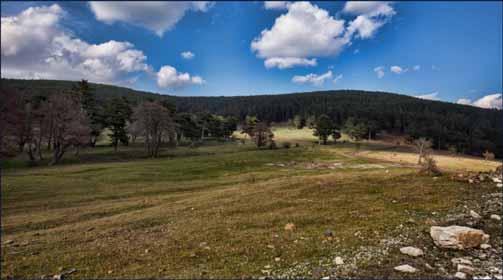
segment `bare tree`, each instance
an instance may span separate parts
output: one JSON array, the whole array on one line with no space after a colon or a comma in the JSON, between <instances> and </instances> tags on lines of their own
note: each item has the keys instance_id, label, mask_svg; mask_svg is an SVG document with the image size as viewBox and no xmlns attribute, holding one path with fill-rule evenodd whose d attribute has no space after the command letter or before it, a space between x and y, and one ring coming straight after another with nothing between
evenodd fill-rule
<instances>
[{"instance_id":1,"label":"bare tree","mask_svg":"<svg viewBox=\"0 0 503 280\"><path fill-rule=\"evenodd\" d=\"M81 107L78 99L70 95L59 94L50 96L46 109L46 119L48 123L52 123L52 127L48 128L52 131L53 143L53 158L50 164L52 165L59 162L67 150L71 147L78 147L87 144L91 133L89 123L86 112Z\"/></svg>"},{"instance_id":2,"label":"bare tree","mask_svg":"<svg viewBox=\"0 0 503 280\"><path fill-rule=\"evenodd\" d=\"M139 122L138 121L134 121L132 122L128 122L126 128L131 138L131 142L134 144L135 143L137 138L142 135L143 131L141 126Z\"/></svg>"},{"instance_id":3,"label":"bare tree","mask_svg":"<svg viewBox=\"0 0 503 280\"><path fill-rule=\"evenodd\" d=\"M173 137L175 134L175 126L168 109L156 102L144 102L134 109L133 119L137 122L143 132L144 139L147 152L150 157L157 157L162 143L163 139Z\"/></svg>"},{"instance_id":4,"label":"bare tree","mask_svg":"<svg viewBox=\"0 0 503 280\"><path fill-rule=\"evenodd\" d=\"M24 97L19 93L9 88L2 87L0 90L0 143L1 147L0 154L2 157L13 156L18 153L23 151L26 140L26 130L24 127L25 122L24 101Z\"/></svg>"},{"instance_id":5,"label":"bare tree","mask_svg":"<svg viewBox=\"0 0 503 280\"><path fill-rule=\"evenodd\" d=\"M431 145L432 147L432 142L428 139L421 137L413 142L415 148L419 155L418 162L418 164L421 164L424 158L425 159L426 158L430 151Z\"/></svg>"}]
</instances>

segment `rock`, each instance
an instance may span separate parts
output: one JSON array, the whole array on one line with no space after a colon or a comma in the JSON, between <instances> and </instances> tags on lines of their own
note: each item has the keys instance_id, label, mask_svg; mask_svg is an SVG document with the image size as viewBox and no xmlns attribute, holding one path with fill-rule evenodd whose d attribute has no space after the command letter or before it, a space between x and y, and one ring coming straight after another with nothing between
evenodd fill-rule
<instances>
[{"instance_id":1,"label":"rock","mask_svg":"<svg viewBox=\"0 0 503 280\"><path fill-rule=\"evenodd\" d=\"M277 262L281 261L281 258L277 257L273 260L275 260Z\"/></svg>"},{"instance_id":2,"label":"rock","mask_svg":"<svg viewBox=\"0 0 503 280\"><path fill-rule=\"evenodd\" d=\"M3 244L5 245L12 244L15 242L12 240L6 240L6 242L5 240Z\"/></svg>"},{"instance_id":3,"label":"rock","mask_svg":"<svg viewBox=\"0 0 503 280\"><path fill-rule=\"evenodd\" d=\"M481 244L480 247L482 249L487 250L485 249L490 249L492 246L489 244Z\"/></svg>"},{"instance_id":4,"label":"rock","mask_svg":"<svg viewBox=\"0 0 503 280\"><path fill-rule=\"evenodd\" d=\"M496 187L501 188L503 187L503 183L498 183L496 186Z\"/></svg>"},{"instance_id":5,"label":"rock","mask_svg":"<svg viewBox=\"0 0 503 280\"><path fill-rule=\"evenodd\" d=\"M490 216L491 219L499 221L501 220L501 217L499 215L493 214Z\"/></svg>"},{"instance_id":6,"label":"rock","mask_svg":"<svg viewBox=\"0 0 503 280\"><path fill-rule=\"evenodd\" d=\"M411 266L406 264L407 265L402 265L394 267L394 270L397 271L407 273L414 273L418 270L417 269Z\"/></svg>"},{"instance_id":7,"label":"rock","mask_svg":"<svg viewBox=\"0 0 503 280\"><path fill-rule=\"evenodd\" d=\"M341 257L337 257L334 259L334 263L337 265L343 265L344 263L343 259Z\"/></svg>"},{"instance_id":8,"label":"rock","mask_svg":"<svg viewBox=\"0 0 503 280\"><path fill-rule=\"evenodd\" d=\"M489 239L489 235L486 234L481 230L471 228L462 226L452 226L446 227L432 226L430 229L430 235L437 246L442 248L459 249L464 250L462 249L477 247L481 244L487 243Z\"/></svg>"},{"instance_id":9,"label":"rock","mask_svg":"<svg viewBox=\"0 0 503 280\"><path fill-rule=\"evenodd\" d=\"M430 264L426 263L425 262L425 267L429 270L434 270L434 266L433 268Z\"/></svg>"},{"instance_id":10,"label":"rock","mask_svg":"<svg viewBox=\"0 0 503 280\"><path fill-rule=\"evenodd\" d=\"M275 247L274 245L267 245L267 248L272 249L276 248Z\"/></svg>"},{"instance_id":11,"label":"rock","mask_svg":"<svg viewBox=\"0 0 503 280\"><path fill-rule=\"evenodd\" d=\"M333 233L331 230L328 229L324 231L324 236L327 237L333 237L334 234Z\"/></svg>"},{"instance_id":12,"label":"rock","mask_svg":"<svg viewBox=\"0 0 503 280\"><path fill-rule=\"evenodd\" d=\"M502 183L502 180L500 178L494 177L493 176L492 181L495 183Z\"/></svg>"},{"instance_id":13,"label":"rock","mask_svg":"<svg viewBox=\"0 0 503 280\"><path fill-rule=\"evenodd\" d=\"M409 246L407 247L402 247L400 250L401 253L411 256L416 257L424 254L423 250L413 247Z\"/></svg>"},{"instance_id":14,"label":"rock","mask_svg":"<svg viewBox=\"0 0 503 280\"><path fill-rule=\"evenodd\" d=\"M53 278L55 280L63 280L64 279L64 275L60 274L56 274L58 275L54 275Z\"/></svg>"},{"instance_id":15,"label":"rock","mask_svg":"<svg viewBox=\"0 0 503 280\"><path fill-rule=\"evenodd\" d=\"M324 280L328 280L331 278L328 276L326 276L320 279Z\"/></svg>"},{"instance_id":16,"label":"rock","mask_svg":"<svg viewBox=\"0 0 503 280\"><path fill-rule=\"evenodd\" d=\"M145 249L145 253L149 253L149 249Z\"/></svg>"},{"instance_id":17,"label":"rock","mask_svg":"<svg viewBox=\"0 0 503 280\"><path fill-rule=\"evenodd\" d=\"M266 269L270 269L272 267L269 265L265 265L264 268Z\"/></svg>"},{"instance_id":18,"label":"rock","mask_svg":"<svg viewBox=\"0 0 503 280\"><path fill-rule=\"evenodd\" d=\"M461 264L472 266L473 265L472 261L469 260L465 258L455 258L451 259L451 261L454 265Z\"/></svg>"},{"instance_id":19,"label":"rock","mask_svg":"<svg viewBox=\"0 0 503 280\"><path fill-rule=\"evenodd\" d=\"M458 264L457 266L457 270L460 272L462 272L469 275L472 275L474 272L475 271L473 267L471 266L466 265L462 264Z\"/></svg>"},{"instance_id":20,"label":"rock","mask_svg":"<svg viewBox=\"0 0 503 280\"><path fill-rule=\"evenodd\" d=\"M470 216L475 219L481 219L482 217L476 212L472 210L470 210Z\"/></svg>"},{"instance_id":21,"label":"rock","mask_svg":"<svg viewBox=\"0 0 503 280\"><path fill-rule=\"evenodd\" d=\"M285 230L289 231L293 231L295 229L295 225L292 223L287 223L284 228Z\"/></svg>"},{"instance_id":22,"label":"rock","mask_svg":"<svg viewBox=\"0 0 503 280\"><path fill-rule=\"evenodd\" d=\"M77 271L75 268L71 268L67 270L62 273L62 274L67 275L71 274Z\"/></svg>"},{"instance_id":23,"label":"rock","mask_svg":"<svg viewBox=\"0 0 503 280\"><path fill-rule=\"evenodd\" d=\"M454 276L455 278L460 279L466 279L466 274L462 272L457 272Z\"/></svg>"}]
</instances>

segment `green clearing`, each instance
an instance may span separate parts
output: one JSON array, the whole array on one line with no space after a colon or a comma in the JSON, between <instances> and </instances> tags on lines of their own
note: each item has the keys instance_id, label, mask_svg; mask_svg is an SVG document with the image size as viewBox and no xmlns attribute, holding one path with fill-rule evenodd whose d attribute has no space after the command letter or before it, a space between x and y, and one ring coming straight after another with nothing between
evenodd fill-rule
<instances>
[{"instance_id":1,"label":"green clearing","mask_svg":"<svg viewBox=\"0 0 503 280\"><path fill-rule=\"evenodd\" d=\"M80 151L79 160L71 154L58 166L26 167L21 158L4 163L2 183L2 276L38 277L57 274L66 269L75 268L74 278L105 277L214 277L282 275L300 263L310 263L299 276L311 276L321 262L339 256L349 260L359 248L377 246L381 240L396 237L396 228L413 217L418 227L409 230L418 233L427 229L426 221L432 212L443 213L468 201L479 199L482 194L493 190L493 185L474 188L466 183L451 180L449 174L436 178L417 175L417 170L409 165L392 165L387 161L360 156L352 143L318 146L310 131L279 128L274 130L279 143L287 140L293 144L291 149L257 150L250 144L241 145L237 142L213 143L196 148L181 147L165 150L159 159L144 159L141 146L120 147L118 154L108 147ZM387 258L388 266L377 266L377 260L356 262L358 269L344 274L363 276L397 276L393 270L403 256L395 254ZM341 163L337 168L306 168L307 164L312 163ZM361 145L361 151L376 149L370 142ZM295 223L295 231L286 231L283 227L288 223ZM323 235L327 229L333 231L333 239ZM420 271L423 276L431 272Z\"/></svg>"}]
</instances>

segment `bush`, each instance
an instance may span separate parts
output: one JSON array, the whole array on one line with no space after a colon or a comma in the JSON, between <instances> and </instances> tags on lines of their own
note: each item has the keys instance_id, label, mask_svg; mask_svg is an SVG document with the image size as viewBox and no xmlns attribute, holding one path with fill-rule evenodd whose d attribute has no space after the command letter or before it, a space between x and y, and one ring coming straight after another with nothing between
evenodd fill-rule
<instances>
[{"instance_id":1,"label":"bush","mask_svg":"<svg viewBox=\"0 0 503 280\"><path fill-rule=\"evenodd\" d=\"M483 154L483 155L486 161L487 160L494 160L495 158L495 157L494 153L490 152L487 149Z\"/></svg>"},{"instance_id":2,"label":"bush","mask_svg":"<svg viewBox=\"0 0 503 280\"><path fill-rule=\"evenodd\" d=\"M295 143L295 147L300 147L300 144L299 143Z\"/></svg>"},{"instance_id":3,"label":"bush","mask_svg":"<svg viewBox=\"0 0 503 280\"><path fill-rule=\"evenodd\" d=\"M422 161L420 165L421 166L420 171L421 174L432 175L441 175L441 172L437 165L436 160L430 155L428 154L424 156Z\"/></svg>"},{"instance_id":4,"label":"bush","mask_svg":"<svg viewBox=\"0 0 503 280\"><path fill-rule=\"evenodd\" d=\"M283 148L288 149L291 147L291 143L289 142L283 142L282 145Z\"/></svg>"}]
</instances>

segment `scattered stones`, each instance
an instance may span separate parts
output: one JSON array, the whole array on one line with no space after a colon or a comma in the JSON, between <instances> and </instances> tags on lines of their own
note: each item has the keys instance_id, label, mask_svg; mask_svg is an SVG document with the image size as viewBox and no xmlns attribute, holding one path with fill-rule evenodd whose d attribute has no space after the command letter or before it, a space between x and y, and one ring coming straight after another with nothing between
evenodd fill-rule
<instances>
[{"instance_id":1,"label":"scattered stones","mask_svg":"<svg viewBox=\"0 0 503 280\"><path fill-rule=\"evenodd\" d=\"M456 225L447 227L432 226L430 229L430 234L436 246L443 248L456 249L460 249L462 250L468 248L478 247L480 244L487 243L489 239L489 235L486 234L481 230Z\"/></svg>"},{"instance_id":2,"label":"scattered stones","mask_svg":"<svg viewBox=\"0 0 503 280\"><path fill-rule=\"evenodd\" d=\"M291 223L287 223L284 228L285 230L289 231L293 231L295 228L295 224Z\"/></svg>"},{"instance_id":3,"label":"scattered stones","mask_svg":"<svg viewBox=\"0 0 503 280\"><path fill-rule=\"evenodd\" d=\"M482 217L476 212L472 210L470 210L470 216L475 219L481 219Z\"/></svg>"},{"instance_id":4,"label":"scattered stones","mask_svg":"<svg viewBox=\"0 0 503 280\"><path fill-rule=\"evenodd\" d=\"M334 263L337 265L343 265L344 263L343 259L342 258L338 256L338 258L337 256L334 260Z\"/></svg>"},{"instance_id":5,"label":"scattered stones","mask_svg":"<svg viewBox=\"0 0 503 280\"><path fill-rule=\"evenodd\" d=\"M499 215L493 214L489 217L494 220L499 221L501 220L501 217Z\"/></svg>"},{"instance_id":6,"label":"scattered stones","mask_svg":"<svg viewBox=\"0 0 503 280\"><path fill-rule=\"evenodd\" d=\"M487 250L485 249L490 249L492 246L489 244L481 244L480 247L482 249Z\"/></svg>"},{"instance_id":7,"label":"scattered stones","mask_svg":"<svg viewBox=\"0 0 503 280\"><path fill-rule=\"evenodd\" d=\"M466 279L466 274L462 272L460 272L458 271L454 276L455 278L460 279Z\"/></svg>"},{"instance_id":8,"label":"scattered stones","mask_svg":"<svg viewBox=\"0 0 503 280\"><path fill-rule=\"evenodd\" d=\"M415 257L420 256L424 254L423 250L414 247L408 246L409 247L404 247L400 248L400 252L407 255Z\"/></svg>"},{"instance_id":9,"label":"scattered stones","mask_svg":"<svg viewBox=\"0 0 503 280\"><path fill-rule=\"evenodd\" d=\"M458 264L457 266L457 270L460 272L462 272L466 274L471 275L474 273L474 268L471 266L466 265L462 264Z\"/></svg>"},{"instance_id":10,"label":"scattered stones","mask_svg":"<svg viewBox=\"0 0 503 280\"><path fill-rule=\"evenodd\" d=\"M394 270L397 271L407 273L414 273L418 270L417 269L407 264L406 265L402 265L394 267Z\"/></svg>"}]
</instances>

